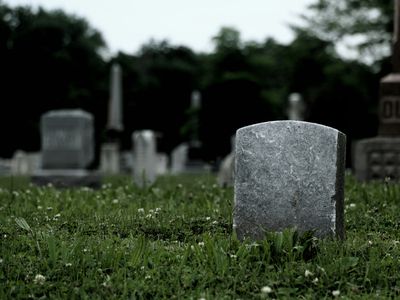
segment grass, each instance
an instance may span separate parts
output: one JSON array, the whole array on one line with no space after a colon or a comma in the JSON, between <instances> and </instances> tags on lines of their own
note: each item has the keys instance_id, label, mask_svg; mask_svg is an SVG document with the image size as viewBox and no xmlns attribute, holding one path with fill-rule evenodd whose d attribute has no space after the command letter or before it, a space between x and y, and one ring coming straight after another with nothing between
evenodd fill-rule
<instances>
[{"instance_id":1,"label":"grass","mask_svg":"<svg viewBox=\"0 0 400 300\"><path fill-rule=\"evenodd\" d=\"M162 177L152 186L140 190L130 183L130 178L111 178L98 190L84 189L58 190L51 187L40 188L29 185L26 178L0 179L0 299L264 299L268 298L289 299L389 299L400 298L400 185L392 183L359 184L349 176L346 181L346 221L347 237L345 241L320 240L288 230L281 234L269 233L263 241L256 243L249 241L239 242L232 231L232 189L220 189L212 176L192 176L188 177Z\"/></svg>"}]
</instances>

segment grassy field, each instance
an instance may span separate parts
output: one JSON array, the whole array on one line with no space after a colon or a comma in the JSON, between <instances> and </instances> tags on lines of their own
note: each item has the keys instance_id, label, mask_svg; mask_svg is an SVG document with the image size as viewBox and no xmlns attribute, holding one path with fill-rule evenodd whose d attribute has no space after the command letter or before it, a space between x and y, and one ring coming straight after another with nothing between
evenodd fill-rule
<instances>
[{"instance_id":1,"label":"grassy field","mask_svg":"<svg viewBox=\"0 0 400 300\"><path fill-rule=\"evenodd\" d=\"M345 241L321 240L287 231L281 234L269 234L264 241L256 243L249 241L239 242L232 232L232 189L220 189L212 176L162 177L153 186L140 190L131 184L129 178L110 178L99 191L85 188L69 190L58 190L51 187L39 188L30 186L25 178L0 178L0 299L263 299L267 298L288 299L400 299L400 186L393 183L357 184L350 176L346 181L346 221L347 237Z\"/></svg>"}]
</instances>

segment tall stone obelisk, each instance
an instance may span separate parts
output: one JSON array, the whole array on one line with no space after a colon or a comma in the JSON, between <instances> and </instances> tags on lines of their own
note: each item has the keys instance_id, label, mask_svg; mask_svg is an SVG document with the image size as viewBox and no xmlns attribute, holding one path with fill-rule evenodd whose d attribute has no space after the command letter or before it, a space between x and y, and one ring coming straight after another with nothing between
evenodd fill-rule
<instances>
[{"instance_id":1,"label":"tall stone obelisk","mask_svg":"<svg viewBox=\"0 0 400 300\"><path fill-rule=\"evenodd\" d=\"M124 128L123 127L122 90L122 73L120 65L116 63L114 63L111 68L110 79L110 94L108 110L108 116L106 128L107 141L102 145L101 152L101 168L103 173L110 174L118 174L120 171L120 152L119 137Z\"/></svg>"}]
</instances>

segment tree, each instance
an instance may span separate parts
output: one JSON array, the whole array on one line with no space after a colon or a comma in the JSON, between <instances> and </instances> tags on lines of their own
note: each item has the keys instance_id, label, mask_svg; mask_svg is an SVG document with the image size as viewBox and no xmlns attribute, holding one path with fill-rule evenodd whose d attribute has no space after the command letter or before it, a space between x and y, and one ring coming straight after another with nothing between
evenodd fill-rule
<instances>
[{"instance_id":1,"label":"tree","mask_svg":"<svg viewBox=\"0 0 400 300\"><path fill-rule=\"evenodd\" d=\"M370 56L377 60L387 56L390 52L391 39L393 28L394 0L317 0L315 4L310 5L310 14L305 16L307 23L306 30L314 34L322 39L331 41L336 43L348 38L358 39L357 46L361 54Z\"/></svg>"},{"instance_id":2,"label":"tree","mask_svg":"<svg viewBox=\"0 0 400 300\"><path fill-rule=\"evenodd\" d=\"M2 54L1 58L6 62L0 70L0 79L4 86L2 99L4 99L0 126L1 134L6 137L8 142L1 150L3 155L10 156L15 149L38 150L40 140L38 127L40 115L48 110L66 108L81 108L100 116L99 110L106 109L105 63L99 52L105 45L100 33L90 27L85 20L57 11L48 12L42 9L34 11L28 7L17 7L12 9L0 4L0 13L5 14L1 20L0 33L5 41L6 48L1 47ZM96 118L96 133L104 121Z\"/></svg>"}]
</instances>

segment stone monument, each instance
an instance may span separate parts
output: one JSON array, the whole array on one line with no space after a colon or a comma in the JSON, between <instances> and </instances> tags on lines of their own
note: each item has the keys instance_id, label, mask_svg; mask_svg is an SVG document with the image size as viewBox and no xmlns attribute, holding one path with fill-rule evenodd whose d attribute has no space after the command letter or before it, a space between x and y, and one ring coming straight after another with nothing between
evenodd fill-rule
<instances>
[{"instance_id":1,"label":"stone monument","mask_svg":"<svg viewBox=\"0 0 400 300\"><path fill-rule=\"evenodd\" d=\"M156 142L156 138L154 132L150 130L142 130L140 131L135 131L132 136L133 146L133 175L134 181L138 186L143 187L153 183L156 179L157 163Z\"/></svg>"},{"instance_id":2,"label":"stone monument","mask_svg":"<svg viewBox=\"0 0 400 300\"><path fill-rule=\"evenodd\" d=\"M400 180L400 0L395 0L395 19L392 60L393 64L393 72L380 80L379 123L378 136L356 142L354 148L353 155L355 176L359 181L380 180L388 178L396 180Z\"/></svg>"},{"instance_id":3,"label":"stone monument","mask_svg":"<svg viewBox=\"0 0 400 300\"><path fill-rule=\"evenodd\" d=\"M282 231L288 228L293 228L300 232L312 231L317 237L336 236L344 239L344 181L346 138L344 134L335 129L318 124L299 121L273 121L240 128L236 135L235 178L235 194L233 220L233 225L239 239L248 238L256 240L263 239L267 231Z\"/></svg>"},{"instance_id":4,"label":"stone monument","mask_svg":"<svg viewBox=\"0 0 400 300\"><path fill-rule=\"evenodd\" d=\"M93 118L91 114L79 109L61 110L50 111L44 114L41 118L41 149L42 153L41 164L41 168L33 175L32 180L35 184L42 185L50 183L58 187L85 186L96 187L100 185L100 178L97 173L87 169L94 159L94 139Z\"/></svg>"},{"instance_id":5,"label":"stone monument","mask_svg":"<svg viewBox=\"0 0 400 300\"><path fill-rule=\"evenodd\" d=\"M107 131L107 142L102 145L101 148L100 159L101 171L106 174L118 174L121 170L120 162L121 162L119 139L119 135L123 130L122 105L122 75L121 68L118 63L114 63L111 68L110 81L110 95L108 111L108 118L106 127Z\"/></svg>"}]
</instances>

